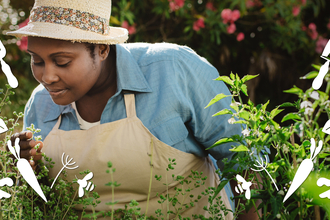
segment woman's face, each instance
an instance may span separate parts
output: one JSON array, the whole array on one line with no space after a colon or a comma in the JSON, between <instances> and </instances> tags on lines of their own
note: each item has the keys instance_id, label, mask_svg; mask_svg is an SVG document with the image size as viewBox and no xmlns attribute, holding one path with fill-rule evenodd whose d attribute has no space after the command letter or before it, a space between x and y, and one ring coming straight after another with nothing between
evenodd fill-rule
<instances>
[{"instance_id":1,"label":"woman's face","mask_svg":"<svg viewBox=\"0 0 330 220\"><path fill-rule=\"evenodd\" d=\"M94 60L91 56L90 53L87 49L85 44L81 43L73 43L69 41L65 41L45 38L33 37L28 37L28 51L31 56L31 67L34 78L47 89L55 103L59 105L66 105L78 100L85 96L88 92L92 92L93 88L97 88L98 85L102 83L103 78L101 73L102 61L106 59L108 53L104 54L100 53L100 48L96 45Z\"/></svg>"}]
</instances>

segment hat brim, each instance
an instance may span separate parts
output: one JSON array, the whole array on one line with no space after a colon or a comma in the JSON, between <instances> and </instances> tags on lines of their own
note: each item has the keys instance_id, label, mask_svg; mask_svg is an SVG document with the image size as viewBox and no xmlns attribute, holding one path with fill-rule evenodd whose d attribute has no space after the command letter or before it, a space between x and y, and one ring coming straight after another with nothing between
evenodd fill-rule
<instances>
[{"instance_id":1,"label":"hat brim","mask_svg":"<svg viewBox=\"0 0 330 220\"><path fill-rule=\"evenodd\" d=\"M109 44L107 45L113 44L124 43L128 38L128 30L124 28L116 27L110 27L110 35L104 35L96 33L89 31L85 31L78 28L64 25L51 23L47 22L31 22L27 25L15 31L8 32L5 34L15 36L20 38L26 36L41 37L72 41L73 42L85 42L99 44Z\"/></svg>"}]
</instances>

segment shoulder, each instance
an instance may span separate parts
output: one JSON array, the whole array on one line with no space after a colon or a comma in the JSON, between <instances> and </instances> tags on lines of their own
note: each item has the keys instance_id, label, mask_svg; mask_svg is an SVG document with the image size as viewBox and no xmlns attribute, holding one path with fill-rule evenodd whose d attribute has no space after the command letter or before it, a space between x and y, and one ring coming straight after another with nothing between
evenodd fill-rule
<instances>
[{"instance_id":1,"label":"shoulder","mask_svg":"<svg viewBox=\"0 0 330 220\"><path fill-rule=\"evenodd\" d=\"M204 58L200 57L195 51L188 47L170 43L156 43L152 44L148 43L128 43L126 44L121 44L118 46L126 49L136 60L140 65L149 65L153 63L162 61L187 62L192 62L192 63L197 61L202 62L208 62Z\"/></svg>"},{"instance_id":2,"label":"shoulder","mask_svg":"<svg viewBox=\"0 0 330 220\"><path fill-rule=\"evenodd\" d=\"M25 107L24 118L25 116L25 121L28 123L35 123L39 122L44 121L47 116L52 112L57 112L59 108L59 106L54 103L51 98L50 95L43 85L39 84L33 91Z\"/></svg>"}]
</instances>

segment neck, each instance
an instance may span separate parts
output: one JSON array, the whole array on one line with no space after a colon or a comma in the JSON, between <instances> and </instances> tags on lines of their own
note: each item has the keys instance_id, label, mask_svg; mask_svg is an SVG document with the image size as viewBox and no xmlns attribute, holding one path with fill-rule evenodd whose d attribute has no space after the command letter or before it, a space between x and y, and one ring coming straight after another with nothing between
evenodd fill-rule
<instances>
[{"instance_id":1,"label":"neck","mask_svg":"<svg viewBox=\"0 0 330 220\"><path fill-rule=\"evenodd\" d=\"M100 121L101 116L104 109L109 99L115 94L117 89L116 62L116 54L115 47L111 47L110 53L108 57L104 62L102 66L101 75L100 73L99 83L96 83L95 85L85 96L78 100L76 102L77 109L80 115L85 121L90 122L95 122Z\"/></svg>"}]
</instances>

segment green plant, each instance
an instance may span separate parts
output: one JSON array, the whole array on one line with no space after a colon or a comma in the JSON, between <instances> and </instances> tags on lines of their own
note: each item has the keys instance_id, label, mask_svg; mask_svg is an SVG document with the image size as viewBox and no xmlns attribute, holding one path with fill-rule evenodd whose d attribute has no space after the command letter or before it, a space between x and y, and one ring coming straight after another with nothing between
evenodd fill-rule
<instances>
[{"instance_id":1,"label":"green plant","mask_svg":"<svg viewBox=\"0 0 330 220\"><path fill-rule=\"evenodd\" d=\"M255 199L262 199L263 219L272 219L276 218L287 219L310 219L315 216L320 219L318 205L324 208L326 212L324 215L329 217L329 202L319 198L320 190L316 183L317 179L323 176L329 176L326 172L329 168L328 158L327 160L330 137L325 134L319 124L324 122L321 116L330 116L328 99L330 87L329 76L328 74L325 79L326 83L326 92L315 91L311 88L305 91L295 86L285 92L298 95L298 101L291 103L287 102L270 111L266 110L269 103L254 105L249 99L246 105L240 95L242 93L247 96L247 88L245 82L255 77L247 75L240 79L239 75L231 73L230 77L226 76L220 76L216 80L225 82L230 88L232 95L219 94L212 100L207 107L224 98L231 97L232 101L230 105L231 109L224 109L213 115L218 117L227 113L233 117L227 123L241 124L242 128L242 135L236 135L221 139L214 144L211 148L225 143L234 142L239 143L230 150L237 153L232 161L224 161L226 165L223 174L221 178L234 179L235 174L240 173L247 168L252 168L256 169L255 165L263 159L260 155L271 149L271 160L265 168L269 174L275 181L274 182L266 172L258 172L261 176L262 182L259 182L254 172L245 178L253 181L260 186L258 190L252 190L251 200L245 205L245 209L249 209L253 205ZM314 161L314 171L296 192L290 197L288 202L283 203L283 198L301 162L305 159L310 158L310 142L311 138L323 141L323 148L321 152ZM294 107L298 111L286 114L281 121L282 123L291 121L291 124L281 126L273 120L283 110L279 107ZM312 79L316 77L320 66L314 65L316 69L302 78L307 79ZM236 162L240 165L236 171L232 168ZM275 183L281 189L277 192ZM295 140L295 136L299 137L298 141ZM223 187L219 186L218 191ZM241 210L238 205L238 210Z\"/></svg>"}]
</instances>

